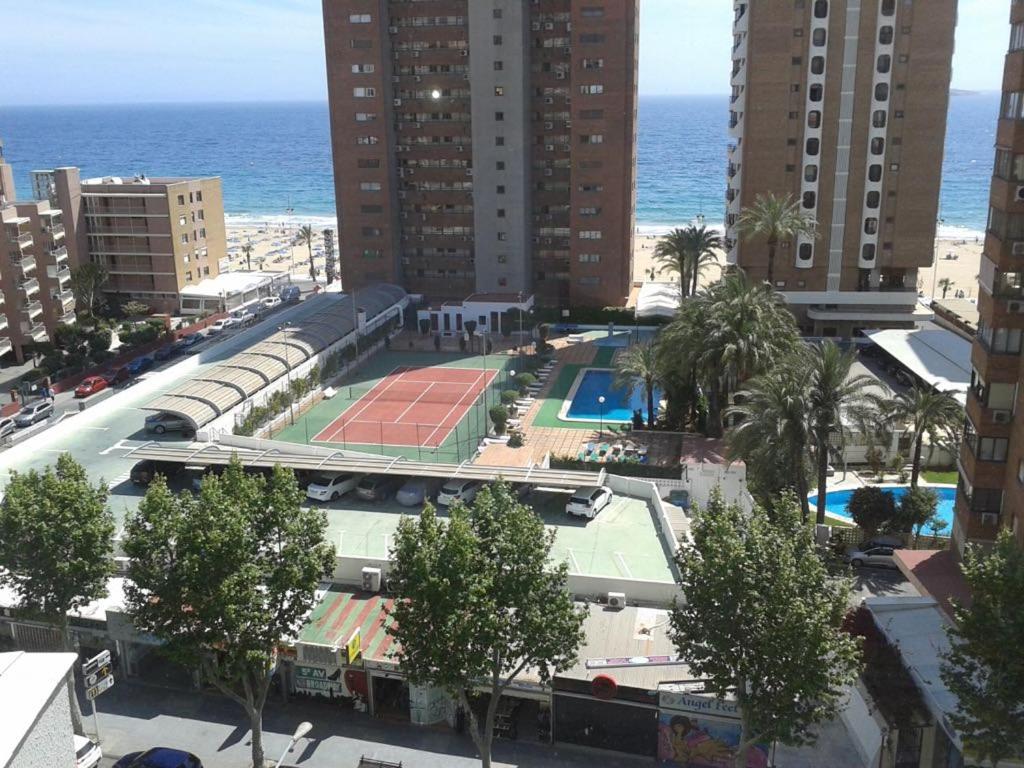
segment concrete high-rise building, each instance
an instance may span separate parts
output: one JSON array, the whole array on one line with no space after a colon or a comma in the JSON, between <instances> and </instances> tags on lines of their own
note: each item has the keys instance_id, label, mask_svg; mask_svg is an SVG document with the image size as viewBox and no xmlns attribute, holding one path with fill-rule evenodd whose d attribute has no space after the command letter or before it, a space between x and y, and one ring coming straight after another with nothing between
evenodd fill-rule
<instances>
[{"instance_id":1,"label":"concrete high-rise building","mask_svg":"<svg viewBox=\"0 0 1024 768\"><path fill-rule=\"evenodd\" d=\"M69 242L73 265L90 262L104 266L110 277L103 291L120 301L135 300L149 305L155 312L178 314L182 288L218 276L220 260L226 255L226 238L220 178L129 178L109 177L81 180L77 168L62 168L32 173L34 196L61 208L70 231Z\"/></svg>"},{"instance_id":2,"label":"concrete high-rise building","mask_svg":"<svg viewBox=\"0 0 1024 768\"><path fill-rule=\"evenodd\" d=\"M728 160L727 225L728 260L758 280L769 277L765 239L744 240L735 225L742 211L766 193L791 197L818 225L817 235L779 244L772 281L785 296L805 333L845 337L864 327L908 327L923 315L917 308L918 270L933 264L957 6L957 0L735 0L730 151Z\"/></svg>"},{"instance_id":3,"label":"concrete high-rise building","mask_svg":"<svg viewBox=\"0 0 1024 768\"><path fill-rule=\"evenodd\" d=\"M346 289L384 280L436 299L464 298L474 293L535 293L541 303L554 306L623 304L632 284L631 252L634 227L638 0L427 0L421 3L372 0L324 0L323 4L342 283Z\"/></svg>"},{"instance_id":4,"label":"concrete high-rise building","mask_svg":"<svg viewBox=\"0 0 1024 768\"><path fill-rule=\"evenodd\" d=\"M962 552L965 542L992 543L1001 527L1011 528L1024 548L1024 406L1022 355L1024 351L1024 2L1014 0L1011 6L1011 33L1003 80L1003 96L996 134L996 145L986 237L979 278L978 308L980 317L972 354L972 386L968 395L964 439L959 458L960 475L953 532L954 545Z\"/></svg>"}]
</instances>

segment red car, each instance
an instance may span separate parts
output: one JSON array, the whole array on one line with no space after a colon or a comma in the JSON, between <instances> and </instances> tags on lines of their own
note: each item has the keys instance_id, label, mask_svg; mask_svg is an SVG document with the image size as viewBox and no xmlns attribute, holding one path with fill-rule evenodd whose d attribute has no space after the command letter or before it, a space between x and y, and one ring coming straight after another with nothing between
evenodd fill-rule
<instances>
[{"instance_id":1,"label":"red car","mask_svg":"<svg viewBox=\"0 0 1024 768\"><path fill-rule=\"evenodd\" d=\"M108 384L107 380L101 376L88 376L74 389L74 396L77 398L84 398L95 394L107 388Z\"/></svg>"}]
</instances>

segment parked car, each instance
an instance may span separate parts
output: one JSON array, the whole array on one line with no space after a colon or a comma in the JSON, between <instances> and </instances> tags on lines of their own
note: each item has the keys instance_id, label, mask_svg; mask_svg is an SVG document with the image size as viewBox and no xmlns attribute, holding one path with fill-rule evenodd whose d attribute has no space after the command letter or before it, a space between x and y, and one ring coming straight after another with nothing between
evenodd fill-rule
<instances>
[{"instance_id":1,"label":"parked car","mask_svg":"<svg viewBox=\"0 0 1024 768\"><path fill-rule=\"evenodd\" d=\"M308 498L319 501L334 500L356 488L362 476L350 473L341 474L323 474L313 478L307 487L306 493Z\"/></svg>"},{"instance_id":2,"label":"parked car","mask_svg":"<svg viewBox=\"0 0 1024 768\"><path fill-rule=\"evenodd\" d=\"M172 351L175 353L186 353L194 346L201 343L205 338L203 334L199 332L183 336L172 344Z\"/></svg>"},{"instance_id":3,"label":"parked car","mask_svg":"<svg viewBox=\"0 0 1024 768\"><path fill-rule=\"evenodd\" d=\"M849 546L843 559L854 568L859 568L865 566L891 568L898 568L893 556L895 548L891 546L880 546L866 547L862 546Z\"/></svg>"},{"instance_id":4,"label":"parked car","mask_svg":"<svg viewBox=\"0 0 1024 768\"><path fill-rule=\"evenodd\" d=\"M147 416L145 419L145 428L147 432L152 432L158 434L164 434L168 432L190 432L192 428L190 422L179 416L170 413L162 412Z\"/></svg>"},{"instance_id":5,"label":"parked car","mask_svg":"<svg viewBox=\"0 0 1024 768\"><path fill-rule=\"evenodd\" d=\"M566 506L566 512L571 515L592 519L605 507L612 501L613 493L609 488L600 486L578 488Z\"/></svg>"},{"instance_id":6,"label":"parked car","mask_svg":"<svg viewBox=\"0 0 1024 768\"><path fill-rule=\"evenodd\" d=\"M254 324L258 319L255 308L253 307L248 307L248 308L232 311L230 318L236 321L238 326L244 327Z\"/></svg>"},{"instance_id":7,"label":"parked car","mask_svg":"<svg viewBox=\"0 0 1024 768\"><path fill-rule=\"evenodd\" d=\"M214 466L193 465L183 467L186 475L186 483L188 488L197 493L201 490L201 485L204 478L208 475L221 475L225 471L226 467L222 466Z\"/></svg>"},{"instance_id":8,"label":"parked car","mask_svg":"<svg viewBox=\"0 0 1024 768\"><path fill-rule=\"evenodd\" d=\"M279 296L282 303L297 303L301 298L301 292L298 286L294 285L288 285L281 289Z\"/></svg>"},{"instance_id":9,"label":"parked car","mask_svg":"<svg viewBox=\"0 0 1024 768\"><path fill-rule=\"evenodd\" d=\"M468 504L474 500L481 486L480 481L472 480L466 480L452 479L445 482L440 491L437 497L437 504L440 506L449 506L458 501Z\"/></svg>"},{"instance_id":10,"label":"parked car","mask_svg":"<svg viewBox=\"0 0 1024 768\"><path fill-rule=\"evenodd\" d=\"M432 478L411 478L402 485L396 493L395 498L398 504L407 507L416 507L422 505L431 499L438 490L440 485L440 481Z\"/></svg>"},{"instance_id":11,"label":"parked car","mask_svg":"<svg viewBox=\"0 0 1024 768\"><path fill-rule=\"evenodd\" d=\"M75 734L73 736L73 745L75 750L76 758L75 768L96 768L102 758L102 751L98 744L86 737Z\"/></svg>"},{"instance_id":12,"label":"parked car","mask_svg":"<svg viewBox=\"0 0 1024 768\"><path fill-rule=\"evenodd\" d=\"M170 478L180 473L183 468L181 464L170 462L164 462L152 460L141 460L132 467L129 478L134 485L148 486L158 473L166 478Z\"/></svg>"},{"instance_id":13,"label":"parked car","mask_svg":"<svg viewBox=\"0 0 1024 768\"><path fill-rule=\"evenodd\" d=\"M213 334L217 334L223 331L238 327L240 325L239 321L231 317L226 317L214 321L207 329L208 333Z\"/></svg>"},{"instance_id":14,"label":"parked car","mask_svg":"<svg viewBox=\"0 0 1024 768\"><path fill-rule=\"evenodd\" d=\"M356 488L357 496L361 499L369 501L384 501L394 493L397 482L394 477L383 475L366 475L359 482Z\"/></svg>"},{"instance_id":15,"label":"parked car","mask_svg":"<svg viewBox=\"0 0 1024 768\"><path fill-rule=\"evenodd\" d=\"M143 752L135 752L127 754L115 763L113 768L203 768L203 764L199 758L188 752L170 748L160 747L150 749Z\"/></svg>"},{"instance_id":16,"label":"parked car","mask_svg":"<svg viewBox=\"0 0 1024 768\"><path fill-rule=\"evenodd\" d=\"M146 356L142 356L132 360L125 366L133 377L153 367L154 361L152 357Z\"/></svg>"},{"instance_id":17,"label":"parked car","mask_svg":"<svg viewBox=\"0 0 1024 768\"><path fill-rule=\"evenodd\" d=\"M879 547L889 547L893 549L901 549L906 547L903 540L895 536L879 535L860 543L859 547L862 551L868 549Z\"/></svg>"},{"instance_id":18,"label":"parked car","mask_svg":"<svg viewBox=\"0 0 1024 768\"><path fill-rule=\"evenodd\" d=\"M168 360L174 353L173 345L164 345L153 352L153 359L160 362Z\"/></svg>"},{"instance_id":19,"label":"parked car","mask_svg":"<svg viewBox=\"0 0 1024 768\"><path fill-rule=\"evenodd\" d=\"M13 419L17 427L22 428L27 427L44 420L53 415L54 411L53 404L47 400L39 400L24 406Z\"/></svg>"},{"instance_id":20,"label":"parked car","mask_svg":"<svg viewBox=\"0 0 1024 768\"><path fill-rule=\"evenodd\" d=\"M273 310L281 306L283 300L278 296L270 296L262 299L261 304L265 310Z\"/></svg>"},{"instance_id":21,"label":"parked car","mask_svg":"<svg viewBox=\"0 0 1024 768\"><path fill-rule=\"evenodd\" d=\"M10 417L0 418L0 439L14 433L17 428L14 418Z\"/></svg>"},{"instance_id":22,"label":"parked car","mask_svg":"<svg viewBox=\"0 0 1024 768\"><path fill-rule=\"evenodd\" d=\"M74 389L74 398L86 398L108 388L108 382L103 376L89 376L82 380L80 384Z\"/></svg>"},{"instance_id":23,"label":"parked car","mask_svg":"<svg viewBox=\"0 0 1024 768\"><path fill-rule=\"evenodd\" d=\"M120 366L120 367L106 371L102 375L107 382L108 386L111 387L128 382L131 378L131 374L127 366Z\"/></svg>"}]
</instances>

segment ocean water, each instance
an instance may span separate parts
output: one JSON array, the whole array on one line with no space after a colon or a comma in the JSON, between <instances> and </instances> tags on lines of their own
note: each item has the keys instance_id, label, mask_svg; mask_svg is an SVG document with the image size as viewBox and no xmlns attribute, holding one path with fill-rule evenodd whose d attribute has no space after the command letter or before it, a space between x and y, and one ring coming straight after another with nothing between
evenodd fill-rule
<instances>
[{"instance_id":1,"label":"ocean water","mask_svg":"<svg viewBox=\"0 0 1024 768\"><path fill-rule=\"evenodd\" d=\"M5 156L15 169L17 187L23 197L30 193L30 170L77 164L85 177L103 175L219 175L223 178L225 209L231 221L289 220L320 224L332 221L335 215L328 114L326 103L265 103L261 104L176 104L132 106L0 107L0 136L5 142ZM639 109L637 222L642 232L657 232L704 215L709 224L721 224L724 214L728 103L726 96L641 96ZM955 94L951 102L942 194L943 231L950 234L981 231L985 224L999 93Z\"/></svg>"}]
</instances>

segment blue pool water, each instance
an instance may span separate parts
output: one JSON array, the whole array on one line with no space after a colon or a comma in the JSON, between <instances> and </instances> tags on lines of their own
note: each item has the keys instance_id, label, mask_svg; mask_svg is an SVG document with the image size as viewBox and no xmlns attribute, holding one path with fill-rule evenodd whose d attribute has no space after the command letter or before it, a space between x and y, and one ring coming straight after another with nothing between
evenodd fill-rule
<instances>
[{"instance_id":1,"label":"blue pool water","mask_svg":"<svg viewBox=\"0 0 1024 768\"><path fill-rule=\"evenodd\" d=\"M614 388L614 373L610 370L590 370L585 372L573 398L567 416L572 419L598 421L602 410L597 398L603 394L606 399L603 409L604 422L630 422L635 409L642 409L646 421L646 397L642 385L636 387L631 391ZM656 407L662 396L661 390L655 389L654 395Z\"/></svg>"},{"instance_id":2,"label":"blue pool water","mask_svg":"<svg viewBox=\"0 0 1024 768\"><path fill-rule=\"evenodd\" d=\"M601 336L594 341L597 346L623 348L638 343L645 343L653 339L655 333L648 331L640 331L639 334L635 331L629 330L622 330L616 329L610 337L606 332L600 332Z\"/></svg>"},{"instance_id":3,"label":"blue pool water","mask_svg":"<svg viewBox=\"0 0 1024 768\"><path fill-rule=\"evenodd\" d=\"M939 496L937 515L949 525L943 533L948 536L952 529L956 491L955 487L931 487ZM853 489L848 490L827 492L825 506L829 514L849 520L851 517L847 510L849 501L853 493ZM897 502L908 491L908 486L883 488L883 490L893 493ZM817 494L809 497L811 504L817 506Z\"/></svg>"}]
</instances>

